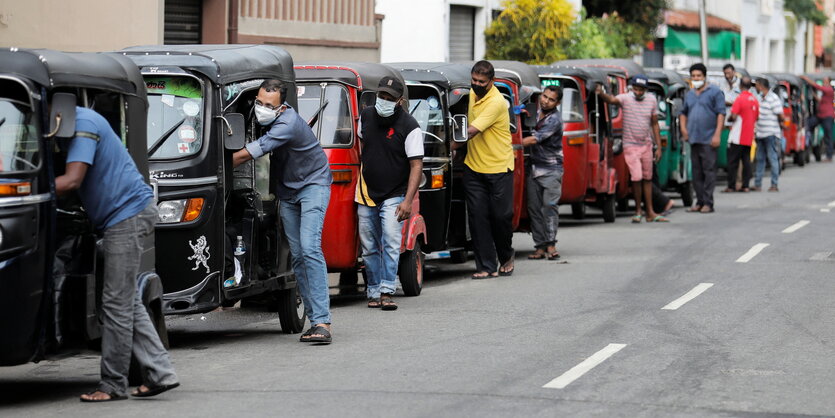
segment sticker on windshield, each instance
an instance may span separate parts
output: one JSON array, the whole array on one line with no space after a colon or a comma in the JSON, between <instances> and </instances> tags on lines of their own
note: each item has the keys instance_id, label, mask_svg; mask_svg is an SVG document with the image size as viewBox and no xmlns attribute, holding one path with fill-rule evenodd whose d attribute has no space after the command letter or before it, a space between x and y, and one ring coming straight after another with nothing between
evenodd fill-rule
<instances>
[{"instance_id":1,"label":"sticker on windshield","mask_svg":"<svg viewBox=\"0 0 835 418\"><path fill-rule=\"evenodd\" d=\"M163 94L161 97L161 102L166 105L170 107L174 107L174 97L173 95Z\"/></svg>"},{"instance_id":2,"label":"sticker on windshield","mask_svg":"<svg viewBox=\"0 0 835 418\"><path fill-rule=\"evenodd\" d=\"M429 106L431 110L436 110L440 108L440 104L438 98L435 96L430 96L427 100Z\"/></svg>"},{"instance_id":3,"label":"sticker on windshield","mask_svg":"<svg viewBox=\"0 0 835 418\"><path fill-rule=\"evenodd\" d=\"M188 143L178 143L177 147L178 151L178 153L183 154L189 153L190 151L190 147Z\"/></svg>"},{"instance_id":4,"label":"sticker on windshield","mask_svg":"<svg viewBox=\"0 0 835 418\"><path fill-rule=\"evenodd\" d=\"M182 125L178 130L178 136L180 140L186 143L193 143L196 139L196 129L189 125Z\"/></svg>"},{"instance_id":5,"label":"sticker on windshield","mask_svg":"<svg viewBox=\"0 0 835 418\"><path fill-rule=\"evenodd\" d=\"M200 104L194 100L190 100L183 103L182 109L185 115L190 117L194 117L198 115L200 111Z\"/></svg>"},{"instance_id":6,"label":"sticker on windshield","mask_svg":"<svg viewBox=\"0 0 835 418\"><path fill-rule=\"evenodd\" d=\"M305 91L305 86L297 86L297 97L301 97L304 95Z\"/></svg>"}]
</instances>

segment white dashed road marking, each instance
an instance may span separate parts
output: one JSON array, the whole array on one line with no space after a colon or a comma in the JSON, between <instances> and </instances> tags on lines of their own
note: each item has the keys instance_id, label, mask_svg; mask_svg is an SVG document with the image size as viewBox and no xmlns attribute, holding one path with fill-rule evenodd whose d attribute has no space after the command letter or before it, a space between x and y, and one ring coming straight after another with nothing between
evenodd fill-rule
<instances>
[{"instance_id":1,"label":"white dashed road marking","mask_svg":"<svg viewBox=\"0 0 835 418\"><path fill-rule=\"evenodd\" d=\"M831 256L833 252L822 252L818 253L815 253L811 258L810 256L810 260L815 261L824 261L828 260Z\"/></svg>"},{"instance_id":2,"label":"white dashed road marking","mask_svg":"<svg viewBox=\"0 0 835 418\"><path fill-rule=\"evenodd\" d=\"M831 212L831 208L827 208L829 207L825 208L821 208L820 211L825 213L829 213Z\"/></svg>"},{"instance_id":3,"label":"white dashed road marking","mask_svg":"<svg viewBox=\"0 0 835 418\"><path fill-rule=\"evenodd\" d=\"M792 233L809 224L811 222L808 220L802 220L788 227L781 232L787 234Z\"/></svg>"},{"instance_id":4,"label":"white dashed road marking","mask_svg":"<svg viewBox=\"0 0 835 418\"><path fill-rule=\"evenodd\" d=\"M701 283L695 287L684 295L670 303L662 308L664 310L675 310L679 308L691 300L695 298L708 289L714 285L711 283Z\"/></svg>"},{"instance_id":5,"label":"white dashed road marking","mask_svg":"<svg viewBox=\"0 0 835 418\"><path fill-rule=\"evenodd\" d=\"M765 243L758 243L750 249L743 255L736 260L736 262L741 263L747 263L757 255L765 248L771 244Z\"/></svg>"},{"instance_id":6,"label":"white dashed road marking","mask_svg":"<svg viewBox=\"0 0 835 418\"><path fill-rule=\"evenodd\" d=\"M543 388L558 389L562 389L625 347L627 344L618 344L612 343L607 346L568 371L543 386Z\"/></svg>"},{"instance_id":7,"label":"white dashed road marking","mask_svg":"<svg viewBox=\"0 0 835 418\"><path fill-rule=\"evenodd\" d=\"M835 207L835 201L831 201L833 202L829 202L827 206L831 208Z\"/></svg>"}]
</instances>

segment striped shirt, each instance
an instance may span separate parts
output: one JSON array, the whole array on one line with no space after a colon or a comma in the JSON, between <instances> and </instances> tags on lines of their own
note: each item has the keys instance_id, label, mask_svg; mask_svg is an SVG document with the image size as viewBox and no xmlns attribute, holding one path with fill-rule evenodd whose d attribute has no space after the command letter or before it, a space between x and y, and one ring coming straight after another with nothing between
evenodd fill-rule
<instances>
[{"instance_id":1,"label":"striped shirt","mask_svg":"<svg viewBox=\"0 0 835 418\"><path fill-rule=\"evenodd\" d=\"M652 135L651 117L656 114L657 104L657 98L652 94L647 92L641 101L636 100L632 93L627 93L621 94L615 97L620 101L624 114L623 119L623 142L624 146L644 146L651 143Z\"/></svg>"},{"instance_id":2,"label":"striped shirt","mask_svg":"<svg viewBox=\"0 0 835 418\"><path fill-rule=\"evenodd\" d=\"M763 138L771 136L782 137L781 127L779 123L778 116L783 114L783 109L782 100L773 92L769 91L765 97L758 95L758 100L760 104L759 115L756 126L756 138Z\"/></svg>"}]
</instances>

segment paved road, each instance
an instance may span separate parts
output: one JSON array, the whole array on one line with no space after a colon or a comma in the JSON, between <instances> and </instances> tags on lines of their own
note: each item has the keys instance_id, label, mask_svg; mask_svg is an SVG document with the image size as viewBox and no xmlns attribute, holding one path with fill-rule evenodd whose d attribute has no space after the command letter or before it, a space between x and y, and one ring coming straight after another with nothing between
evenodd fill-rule
<instances>
[{"instance_id":1,"label":"paved road","mask_svg":"<svg viewBox=\"0 0 835 418\"><path fill-rule=\"evenodd\" d=\"M560 231L561 262L525 260L533 248L529 235L518 234L513 238L520 257L514 277L479 281L468 279L474 265L438 262L419 298L398 298L401 309L391 313L366 309L361 297L334 298L335 344L328 346L307 346L297 342L297 336L281 334L277 319L270 313L240 309L169 319L173 359L184 386L152 400L135 400L92 406L79 403L76 395L96 385L98 368L96 353L85 353L58 361L0 369L0 416L219 416L223 415L264 416L428 417L445 416L678 416L835 415L835 255L835 194L835 166L821 163L785 171L779 193L717 194L716 214L686 214L681 207L672 215L673 223L632 225L626 212L613 224L605 224L595 210L583 221L565 220Z\"/></svg>"}]
</instances>

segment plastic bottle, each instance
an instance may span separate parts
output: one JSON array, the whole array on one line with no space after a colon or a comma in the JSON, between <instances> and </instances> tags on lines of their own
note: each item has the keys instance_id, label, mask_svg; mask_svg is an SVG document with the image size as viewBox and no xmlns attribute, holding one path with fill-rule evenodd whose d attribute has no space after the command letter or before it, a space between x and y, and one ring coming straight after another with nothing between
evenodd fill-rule
<instances>
[{"instance_id":1,"label":"plastic bottle","mask_svg":"<svg viewBox=\"0 0 835 418\"><path fill-rule=\"evenodd\" d=\"M237 243L234 251L234 255L237 256L241 256L245 254L246 252L246 247L242 236L237 236Z\"/></svg>"}]
</instances>

